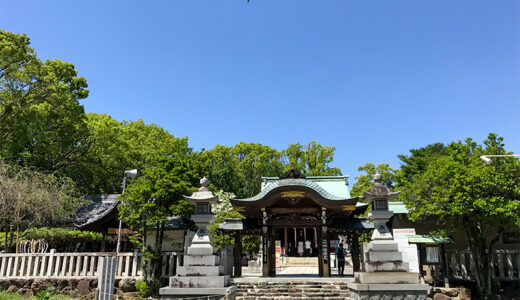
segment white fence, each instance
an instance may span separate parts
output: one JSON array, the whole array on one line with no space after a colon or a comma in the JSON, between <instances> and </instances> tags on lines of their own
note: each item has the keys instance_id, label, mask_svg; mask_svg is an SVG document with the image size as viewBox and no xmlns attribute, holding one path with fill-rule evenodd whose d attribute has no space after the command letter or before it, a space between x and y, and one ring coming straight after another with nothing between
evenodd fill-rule
<instances>
[{"instance_id":1,"label":"white fence","mask_svg":"<svg viewBox=\"0 0 520 300\"><path fill-rule=\"evenodd\" d=\"M501 281L520 280L520 250L495 250L495 251L492 257L491 265L494 279ZM475 262L471 253L469 250L447 250L449 273L451 278L462 280L471 280L475 278L476 270Z\"/></svg>"},{"instance_id":2,"label":"white fence","mask_svg":"<svg viewBox=\"0 0 520 300\"><path fill-rule=\"evenodd\" d=\"M114 253L101 252L79 253L57 253L52 250L48 253L4 253L0 254L0 278L90 278L97 278L99 266L102 257L113 256ZM116 279L127 278L134 278L139 279L143 277L143 253L133 252L117 253L118 263L116 274ZM177 266L179 265L181 254L176 252L163 252L162 256L163 262L162 276L167 277L175 275Z\"/></svg>"}]
</instances>

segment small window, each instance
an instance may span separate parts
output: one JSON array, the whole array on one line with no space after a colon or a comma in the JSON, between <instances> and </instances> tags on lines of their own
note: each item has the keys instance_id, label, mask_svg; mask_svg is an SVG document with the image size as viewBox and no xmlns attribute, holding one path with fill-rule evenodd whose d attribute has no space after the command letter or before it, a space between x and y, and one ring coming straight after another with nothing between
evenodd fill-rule
<instances>
[{"instance_id":1,"label":"small window","mask_svg":"<svg viewBox=\"0 0 520 300\"><path fill-rule=\"evenodd\" d=\"M388 210L388 204L387 200L375 200L375 210Z\"/></svg>"},{"instance_id":2,"label":"small window","mask_svg":"<svg viewBox=\"0 0 520 300\"><path fill-rule=\"evenodd\" d=\"M202 204L197 204L197 214L209 214L209 204L204 203Z\"/></svg>"}]
</instances>

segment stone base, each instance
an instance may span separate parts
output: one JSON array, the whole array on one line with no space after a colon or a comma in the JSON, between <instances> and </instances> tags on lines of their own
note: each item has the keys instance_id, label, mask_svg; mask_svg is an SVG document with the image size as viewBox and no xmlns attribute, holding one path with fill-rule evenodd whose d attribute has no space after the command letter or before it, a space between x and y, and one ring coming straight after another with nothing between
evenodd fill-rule
<instances>
[{"instance_id":1,"label":"stone base","mask_svg":"<svg viewBox=\"0 0 520 300\"><path fill-rule=\"evenodd\" d=\"M169 287L176 288L223 288L229 285L230 275L224 275L222 276L194 276L186 277L176 276L170 277L170 282Z\"/></svg>"},{"instance_id":2,"label":"stone base","mask_svg":"<svg viewBox=\"0 0 520 300\"><path fill-rule=\"evenodd\" d=\"M417 284L420 282L418 273L404 272L357 272L354 274L355 282L359 284Z\"/></svg>"},{"instance_id":3,"label":"stone base","mask_svg":"<svg viewBox=\"0 0 520 300\"><path fill-rule=\"evenodd\" d=\"M187 277L192 276L218 276L222 274L223 274L224 268L223 266L193 266L187 265L189 266L181 266L177 267L177 275L179 276L183 276Z\"/></svg>"},{"instance_id":4,"label":"stone base","mask_svg":"<svg viewBox=\"0 0 520 300\"><path fill-rule=\"evenodd\" d=\"M160 299L162 300L166 300L184 298L188 297L193 298L199 296L205 296L211 298L211 296L218 296L219 300L224 295L226 300L231 300L235 299L235 295L237 290L237 286L230 286L232 287L212 288L173 288L167 287L159 289Z\"/></svg>"},{"instance_id":5,"label":"stone base","mask_svg":"<svg viewBox=\"0 0 520 300\"><path fill-rule=\"evenodd\" d=\"M369 284L349 282L347 285L350 289L350 299L353 300L422 300L427 300L430 288L430 286L426 284Z\"/></svg>"}]
</instances>

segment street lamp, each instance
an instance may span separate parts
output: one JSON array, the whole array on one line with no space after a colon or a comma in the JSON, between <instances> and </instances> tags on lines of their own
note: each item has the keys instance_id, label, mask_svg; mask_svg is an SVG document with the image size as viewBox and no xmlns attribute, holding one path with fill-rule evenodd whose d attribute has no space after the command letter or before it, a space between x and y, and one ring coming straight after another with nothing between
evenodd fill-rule
<instances>
[{"instance_id":1,"label":"street lamp","mask_svg":"<svg viewBox=\"0 0 520 300\"><path fill-rule=\"evenodd\" d=\"M484 161L486 164L490 164L492 160L493 157L515 157L520 156L520 154L513 154L509 155L484 155L480 156L480 159Z\"/></svg>"},{"instance_id":2,"label":"street lamp","mask_svg":"<svg viewBox=\"0 0 520 300\"><path fill-rule=\"evenodd\" d=\"M131 170L125 170L124 173L124 178L122 184L122 193L124 194L126 186L126 179L129 178L135 178L137 175L137 169L133 169ZM119 219L119 228L118 233L117 244L116 253L119 253L120 251L120 243L122 226L122 222L120 218Z\"/></svg>"}]
</instances>

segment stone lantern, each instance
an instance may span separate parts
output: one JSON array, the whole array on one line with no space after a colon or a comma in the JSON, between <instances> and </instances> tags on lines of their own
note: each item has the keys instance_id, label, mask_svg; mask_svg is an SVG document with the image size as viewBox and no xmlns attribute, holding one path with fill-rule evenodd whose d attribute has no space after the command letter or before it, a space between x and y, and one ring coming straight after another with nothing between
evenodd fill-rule
<instances>
[{"instance_id":1,"label":"stone lantern","mask_svg":"<svg viewBox=\"0 0 520 300\"><path fill-rule=\"evenodd\" d=\"M369 218L375 223L375 229L371 238L373 241L378 240L392 240L393 238L386 224L393 215L393 212L388 210L389 206L388 202L393 200L398 196L399 192L391 192L391 190L382 184L382 178L381 174L377 174L373 177L375 182L373 186L369 191L364 193L364 201L370 201L372 206L372 210L369 214Z\"/></svg>"},{"instance_id":2,"label":"stone lantern","mask_svg":"<svg viewBox=\"0 0 520 300\"><path fill-rule=\"evenodd\" d=\"M195 213L190 217L195 223L198 229L192 240L191 246L188 249L188 254L195 255L212 255L214 252L214 248L211 243L211 239L207 228L214 219L211 209L211 204L218 204L218 197L208 188L209 180L205 177L200 180L201 188L190 196L184 196L184 199L189 203L195 206Z\"/></svg>"},{"instance_id":3,"label":"stone lantern","mask_svg":"<svg viewBox=\"0 0 520 300\"><path fill-rule=\"evenodd\" d=\"M234 286L229 287L230 275L223 275L224 268L219 263L219 257L215 254L215 249L212 244L208 228L214 217L211 211L211 205L218 203L218 197L208 189L209 180L205 177L200 180L201 187L190 196L184 196L185 200L195 206L195 213L191 217L198 228L187 251L187 255L184 255L184 264L177 267L177 275L170 277L169 286L160 289L161 299L168 299L188 297L194 298L211 295L225 295L226 299L233 298L237 288Z\"/></svg>"},{"instance_id":4,"label":"stone lantern","mask_svg":"<svg viewBox=\"0 0 520 300\"><path fill-rule=\"evenodd\" d=\"M394 214L389 209L388 202L396 198L399 193L393 192L382 184L382 177L379 173L374 176L375 183L372 188L364 194L364 199L371 202L372 206L372 210L368 217L375 223L375 229L370 243L364 243L363 248L363 255L364 259L361 272L355 272L354 277L354 282L349 282L348 285L351 290L350 299L354 300L367 299L409 299L426 300L429 289L429 285L419 283L419 274L410 272L409 266L407 262L403 262L402 254L398 249L398 244L394 240L386 224Z\"/></svg>"}]
</instances>

